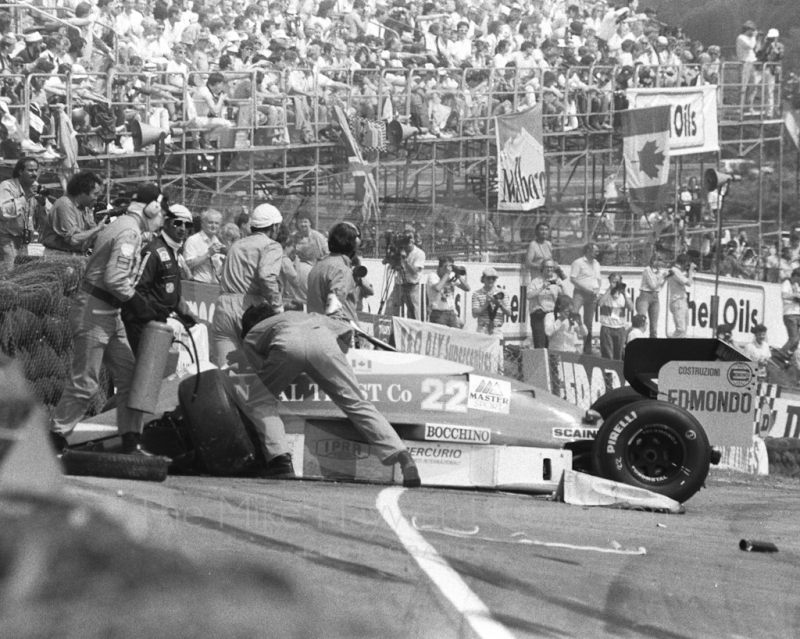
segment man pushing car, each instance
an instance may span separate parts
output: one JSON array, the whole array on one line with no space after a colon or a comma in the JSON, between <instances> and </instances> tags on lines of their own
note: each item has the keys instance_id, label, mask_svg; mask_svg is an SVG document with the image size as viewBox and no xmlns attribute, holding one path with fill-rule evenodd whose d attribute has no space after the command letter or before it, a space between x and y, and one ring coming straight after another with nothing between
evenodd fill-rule
<instances>
[{"instance_id":1,"label":"man pushing car","mask_svg":"<svg viewBox=\"0 0 800 639\"><path fill-rule=\"evenodd\" d=\"M385 417L362 395L354 373L344 354L352 338L352 330L341 322L317 314L292 311L277 313L268 305L248 308L242 319L242 338L244 354L261 384L251 385L249 404L254 405L253 392L258 394L259 418L256 426L264 429L259 435L267 452L267 466L264 476L274 478L292 478L294 472L282 421L278 413L277 397L304 373L314 381L346 415L359 432L375 450L382 463L387 466L400 463L405 487L420 487L420 479L416 465L409 452Z\"/></svg>"}]
</instances>

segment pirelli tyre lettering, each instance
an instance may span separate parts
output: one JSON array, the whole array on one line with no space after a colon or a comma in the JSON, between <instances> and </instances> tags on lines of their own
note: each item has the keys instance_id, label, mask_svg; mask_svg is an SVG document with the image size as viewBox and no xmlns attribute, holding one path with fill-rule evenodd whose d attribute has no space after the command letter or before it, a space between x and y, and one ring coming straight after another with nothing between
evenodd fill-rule
<instances>
[{"instance_id":1,"label":"pirelli tyre lettering","mask_svg":"<svg viewBox=\"0 0 800 639\"><path fill-rule=\"evenodd\" d=\"M601 477L648 489L681 502L686 501L702 487L708 473L711 457L711 449L705 432L697 420L685 410L673 404L652 400L642 400L621 408L608 417L600 428L595 439L592 456L592 471Z\"/></svg>"}]
</instances>

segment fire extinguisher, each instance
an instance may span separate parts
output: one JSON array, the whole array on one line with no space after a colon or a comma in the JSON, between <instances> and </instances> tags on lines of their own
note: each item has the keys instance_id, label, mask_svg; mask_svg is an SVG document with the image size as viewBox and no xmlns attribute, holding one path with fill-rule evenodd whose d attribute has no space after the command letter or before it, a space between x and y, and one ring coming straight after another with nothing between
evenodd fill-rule
<instances>
[{"instance_id":1,"label":"fire extinguisher","mask_svg":"<svg viewBox=\"0 0 800 639\"><path fill-rule=\"evenodd\" d=\"M149 321L145 327L141 336L130 390L127 404L128 408L139 411L153 413L157 404L171 345L174 337L173 330L164 322Z\"/></svg>"}]
</instances>

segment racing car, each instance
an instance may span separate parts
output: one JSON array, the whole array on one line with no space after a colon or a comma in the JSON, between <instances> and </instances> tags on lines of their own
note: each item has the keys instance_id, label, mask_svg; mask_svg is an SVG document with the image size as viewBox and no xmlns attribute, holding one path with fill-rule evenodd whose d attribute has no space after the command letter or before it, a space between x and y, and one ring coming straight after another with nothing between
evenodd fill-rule
<instances>
[{"instance_id":1,"label":"racing car","mask_svg":"<svg viewBox=\"0 0 800 639\"><path fill-rule=\"evenodd\" d=\"M642 340L632 342L625 364L626 386L603 395L589 410L582 410L544 390L502 376L475 371L471 366L421 355L377 350L352 350L348 356L364 394L385 415L408 447L419 468L423 485L489 488L534 493L553 492L564 470L571 468L650 490L684 503L702 487L712 462L719 461L701 424L690 412L658 398L655 378L661 365L675 358L697 361L744 358L717 340ZM228 372L212 368L182 381L178 389L179 407L145 429L145 446L172 458L171 472L198 472L221 476L254 474L265 465L252 424L236 406ZM298 477L395 483L403 481L398 470L382 466L347 419L313 382L302 376L278 398Z\"/></svg>"}]
</instances>

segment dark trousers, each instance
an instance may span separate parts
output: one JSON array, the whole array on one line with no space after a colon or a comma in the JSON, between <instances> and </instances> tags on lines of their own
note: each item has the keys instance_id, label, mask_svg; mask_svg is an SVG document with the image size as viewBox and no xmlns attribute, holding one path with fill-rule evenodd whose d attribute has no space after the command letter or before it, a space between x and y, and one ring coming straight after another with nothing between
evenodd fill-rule
<instances>
[{"instance_id":1,"label":"dark trousers","mask_svg":"<svg viewBox=\"0 0 800 639\"><path fill-rule=\"evenodd\" d=\"M614 328L605 326L601 326L600 335L600 343L601 357L607 359L621 360L625 343L626 329L623 327Z\"/></svg>"},{"instance_id":2,"label":"dark trousers","mask_svg":"<svg viewBox=\"0 0 800 639\"><path fill-rule=\"evenodd\" d=\"M541 309L536 309L530 316L531 329L534 348L547 348L549 344L549 341L545 331L545 324L546 312Z\"/></svg>"}]
</instances>

